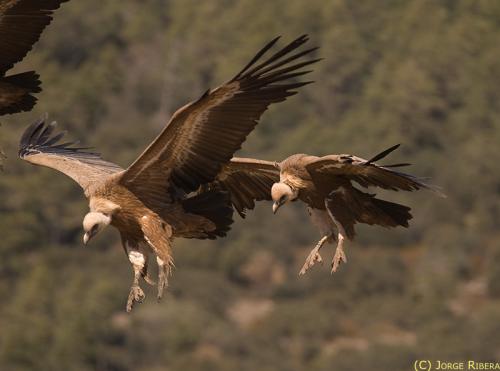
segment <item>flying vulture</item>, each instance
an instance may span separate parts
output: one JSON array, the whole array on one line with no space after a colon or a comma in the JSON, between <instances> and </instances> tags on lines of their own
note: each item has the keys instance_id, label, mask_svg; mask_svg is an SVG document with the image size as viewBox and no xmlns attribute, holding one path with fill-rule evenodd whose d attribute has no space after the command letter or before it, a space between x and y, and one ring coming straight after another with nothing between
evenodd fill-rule
<instances>
[{"instance_id":1,"label":"flying vulture","mask_svg":"<svg viewBox=\"0 0 500 371\"><path fill-rule=\"evenodd\" d=\"M64 2L69 0L0 0L0 115L9 114L31 110L37 99L31 94L41 92L39 76L35 71L30 71L7 76L6 72L12 68L14 64L22 60L38 40L45 27L51 22L53 12Z\"/></svg>"},{"instance_id":2,"label":"flying vulture","mask_svg":"<svg viewBox=\"0 0 500 371\"><path fill-rule=\"evenodd\" d=\"M352 240L355 235L354 224L359 223L387 227L408 226L408 222L412 217L409 207L377 198L372 194L361 191L353 183L363 187L378 187L386 190L399 191L413 191L421 189L431 189L438 192L436 188L427 184L415 176L394 170L394 168L410 165L405 163L382 166L375 163L400 146L396 145L367 160L349 154L331 155L320 157L303 154L294 154L275 166L280 179L272 186L271 193L274 214L286 202L300 200L305 203L312 222L319 228L322 237L307 258L299 274L302 275L317 262L323 262L319 252L324 244L335 240L335 229L337 233L337 247L332 263L332 273L336 271L340 263L347 261L343 246L345 238Z\"/></svg>"},{"instance_id":3,"label":"flying vulture","mask_svg":"<svg viewBox=\"0 0 500 371\"><path fill-rule=\"evenodd\" d=\"M99 154L91 152L86 148L75 147L75 143L59 143L64 133L54 135L55 123L48 124L42 119L29 126L21 138L19 156L26 161L58 170L69 176L80 185L89 201L90 211L83 220L84 244L110 224L119 230L123 246L133 268L134 276L127 303L127 311L131 310L135 302L141 302L145 296L138 283L141 276L148 282L147 267L148 251L154 252L159 267L158 286L158 299L161 297L173 264L171 249L173 237L209 239L225 236L231 225L233 210L230 199L241 214L256 201L269 194L272 183L267 182L263 195L261 180L268 179L267 170L260 170L247 159L231 159L258 122L259 118L271 103L280 102L297 93L296 89L309 83L293 79L309 72L302 69L318 59L301 59L317 48L297 51L309 38L302 36L264 59L264 55L276 44L277 38L268 43L234 78L217 88L206 92L197 100L186 105L175 112L161 133L137 159L125 170L114 164L103 160ZM257 188L248 191L243 183L240 189L231 188L234 179L248 183L250 188L257 183ZM208 190L208 183L221 185Z\"/></svg>"}]
</instances>

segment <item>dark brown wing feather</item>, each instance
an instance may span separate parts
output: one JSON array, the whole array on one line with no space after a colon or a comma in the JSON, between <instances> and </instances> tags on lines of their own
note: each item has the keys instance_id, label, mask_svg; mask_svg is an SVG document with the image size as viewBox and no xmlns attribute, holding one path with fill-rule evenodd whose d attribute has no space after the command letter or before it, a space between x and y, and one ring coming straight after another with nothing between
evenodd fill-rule
<instances>
[{"instance_id":1,"label":"dark brown wing feather","mask_svg":"<svg viewBox=\"0 0 500 371\"><path fill-rule=\"evenodd\" d=\"M45 27L51 22L53 11L59 7L61 3L69 0L0 0L0 72L2 75L16 63L23 59L37 41Z\"/></svg>"},{"instance_id":2,"label":"dark brown wing feather","mask_svg":"<svg viewBox=\"0 0 500 371\"><path fill-rule=\"evenodd\" d=\"M146 215L139 219L140 226L146 241L160 259L171 268L174 266L173 261L171 244L172 240L172 230L170 226L166 224L156 215Z\"/></svg>"},{"instance_id":3,"label":"dark brown wing feather","mask_svg":"<svg viewBox=\"0 0 500 371\"><path fill-rule=\"evenodd\" d=\"M252 210L255 206L255 201L267 200L271 200L271 188L274 183L279 181L279 170L274 162L245 158L238 158L234 157L229 163L227 163L217 177L215 182L211 183L208 187L220 187L229 192L231 200L233 206L240 216L244 218L246 210Z\"/></svg>"},{"instance_id":4,"label":"dark brown wing feather","mask_svg":"<svg viewBox=\"0 0 500 371\"><path fill-rule=\"evenodd\" d=\"M295 63L299 58L312 52L315 48L291 54L309 39L303 35L261 63L260 59L276 43L277 38L265 46L240 73L227 83L206 93L198 100L185 106L177 111L162 132L145 151L128 169L121 180L125 185L133 189L136 185L147 183L151 188L155 188L162 192L176 188L186 192L195 191L199 186L213 181L221 169L241 146L247 136L254 128L260 117L270 104L283 101L289 96L296 94L294 90L309 82L292 82L291 79L309 72L300 69L318 60L311 60Z\"/></svg>"},{"instance_id":5,"label":"dark brown wing feather","mask_svg":"<svg viewBox=\"0 0 500 371\"><path fill-rule=\"evenodd\" d=\"M31 94L41 92L40 85L39 75L32 71L22 73L0 78L0 115L11 114L24 111L30 111L36 103L36 98Z\"/></svg>"},{"instance_id":6,"label":"dark brown wing feather","mask_svg":"<svg viewBox=\"0 0 500 371\"><path fill-rule=\"evenodd\" d=\"M374 161L382 158L398 147L394 146L378 155L371 160L367 160L351 155L331 155L322 157L308 164L306 168L312 177L322 182L329 181L335 182L340 178L348 179L349 181L353 181L364 187L373 186L395 191L401 190L408 191L412 191L422 189L430 189L439 192L434 186L427 184L421 179L412 175L397 171L392 169L393 165L383 166L377 165ZM396 164L399 165L407 165L405 164Z\"/></svg>"},{"instance_id":7,"label":"dark brown wing feather","mask_svg":"<svg viewBox=\"0 0 500 371\"><path fill-rule=\"evenodd\" d=\"M400 226L408 227L409 221L412 217L409 207L395 203L376 198L375 195L362 192L351 186L341 186L340 188L330 193L326 200L326 205L328 210L332 216L344 229L348 238L353 239L355 235L355 231L354 227L356 223L362 223L370 225L379 225L388 228Z\"/></svg>"}]
</instances>

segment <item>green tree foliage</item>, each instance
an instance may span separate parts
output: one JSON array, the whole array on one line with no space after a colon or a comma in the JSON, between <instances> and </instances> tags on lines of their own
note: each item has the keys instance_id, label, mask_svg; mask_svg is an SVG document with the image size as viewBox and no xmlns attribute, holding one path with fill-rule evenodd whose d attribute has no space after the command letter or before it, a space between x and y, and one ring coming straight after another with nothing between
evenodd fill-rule
<instances>
[{"instance_id":1,"label":"green tree foliage","mask_svg":"<svg viewBox=\"0 0 500 371\"><path fill-rule=\"evenodd\" d=\"M500 176L498 171L500 131L500 2L488 0L363 0L187 1L175 0L73 1L64 4L32 53L17 68L41 71L44 90L34 111L2 118L0 142L7 156L0 178L0 370L192 370L273 370L366 370L381 371L410 369L415 358L498 360L500 311ZM330 277L327 263L300 280L296 274L317 236L301 204L286 207L274 218L267 203L263 203L244 221L238 218L228 239L208 242L177 240L174 251L177 266L165 301L157 305L153 288L147 290L147 301L126 316L124 308L131 271L112 228L83 249L81 221L88 205L74 182L48 169L36 168L16 158L17 144L24 127L46 112L74 137L99 149L105 157L126 167L157 134L175 109L231 77L264 43L279 34L286 41L307 32L324 60L314 67L314 84L302 89L299 95L270 109L244 146L242 154L276 161L299 151L313 154L350 153L368 157L396 143L404 144L392 160L413 163L412 171L443 187L449 198L439 199L430 193L392 194L391 198L412 205L414 216L410 230L386 230L360 226L357 241L348 245L348 264ZM333 253L331 247L323 250L326 263Z\"/></svg>"}]
</instances>

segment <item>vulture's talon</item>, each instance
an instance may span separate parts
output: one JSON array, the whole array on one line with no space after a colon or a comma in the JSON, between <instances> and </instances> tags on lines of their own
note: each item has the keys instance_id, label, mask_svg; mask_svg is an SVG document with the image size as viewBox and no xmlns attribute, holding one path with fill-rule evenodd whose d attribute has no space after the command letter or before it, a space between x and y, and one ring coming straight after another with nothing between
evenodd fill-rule
<instances>
[{"instance_id":1,"label":"vulture's talon","mask_svg":"<svg viewBox=\"0 0 500 371\"><path fill-rule=\"evenodd\" d=\"M158 289L157 299L159 303L160 302L162 298L164 290L168 285L168 267L164 265L159 265Z\"/></svg>"},{"instance_id":2,"label":"vulture's talon","mask_svg":"<svg viewBox=\"0 0 500 371\"><path fill-rule=\"evenodd\" d=\"M347 258L345 253L342 247L337 247L332 263L332 265L331 274L335 273L337 270L341 262L346 263L347 263Z\"/></svg>"},{"instance_id":3,"label":"vulture's talon","mask_svg":"<svg viewBox=\"0 0 500 371\"><path fill-rule=\"evenodd\" d=\"M162 260L161 258L157 257L158 271L158 293L157 297L158 303L162 298L164 289L168 286L168 277L171 275L174 265L172 260L166 261Z\"/></svg>"},{"instance_id":4,"label":"vulture's talon","mask_svg":"<svg viewBox=\"0 0 500 371\"><path fill-rule=\"evenodd\" d=\"M143 276L144 281L148 284L152 286L155 286L156 285L156 281L149 277L150 276L146 274L146 275Z\"/></svg>"},{"instance_id":5,"label":"vulture's talon","mask_svg":"<svg viewBox=\"0 0 500 371\"><path fill-rule=\"evenodd\" d=\"M303 275L311 268L317 263L323 263L323 260L317 249L314 249L309 255L306 259L306 260L301 269L299 273L299 277Z\"/></svg>"},{"instance_id":6,"label":"vulture's talon","mask_svg":"<svg viewBox=\"0 0 500 371\"><path fill-rule=\"evenodd\" d=\"M299 273L299 277L305 274L308 270L318 262L322 264L323 260L319 252L322 247L324 243L328 241L330 237L329 235L324 235L312 250L306 259L304 264L301 269Z\"/></svg>"},{"instance_id":7,"label":"vulture's talon","mask_svg":"<svg viewBox=\"0 0 500 371\"><path fill-rule=\"evenodd\" d=\"M128 298L126 309L127 312L130 313L135 303L141 303L145 300L145 295L142 289L137 285L133 285L130 290L130 292Z\"/></svg>"}]
</instances>

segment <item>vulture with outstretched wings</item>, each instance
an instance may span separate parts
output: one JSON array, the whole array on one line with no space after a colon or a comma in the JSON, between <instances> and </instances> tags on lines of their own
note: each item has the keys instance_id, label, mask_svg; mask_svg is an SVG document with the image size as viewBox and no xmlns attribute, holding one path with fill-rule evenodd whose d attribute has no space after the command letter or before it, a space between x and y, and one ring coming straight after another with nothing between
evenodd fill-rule
<instances>
[{"instance_id":1,"label":"vulture with outstretched wings","mask_svg":"<svg viewBox=\"0 0 500 371\"><path fill-rule=\"evenodd\" d=\"M318 61L314 59L302 60L317 48L297 51L308 39L302 36L265 58L278 39L271 41L230 81L213 90L209 90L198 99L176 111L161 133L126 171L84 148L75 147L73 143L59 143L64 133L54 135L54 123L46 125L43 119L29 126L21 139L19 156L26 161L58 170L75 180L83 189L89 201L90 211L83 220L85 244L106 226L111 224L119 230L123 245L135 273L127 304L129 312L134 303L142 301L145 295L139 285L141 275L148 283L147 260L149 250L156 255L159 268L158 285L158 298L161 296L173 263L171 250L172 240L176 237L211 239L224 236L232 224L233 204L240 214L254 207L254 201L268 197L272 183L278 179L266 163L248 159L231 159L270 104L283 101L296 93L295 89L308 84L293 79L309 72L302 68Z\"/></svg>"},{"instance_id":2,"label":"vulture with outstretched wings","mask_svg":"<svg viewBox=\"0 0 500 371\"><path fill-rule=\"evenodd\" d=\"M439 192L436 188L427 184L421 179L393 169L409 165L404 163L381 166L375 163L400 146L396 145L367 160L349 154L331 155L320 157L303 154L294 154L278 164L280 180L272 186L271 194L274 214L284 203L299 200L306 204L312 221L319 229L322 237L307 258L299 274L302 275L317 262L322 261L319 251L325 243L335 240L335 230L337 237L337 247L332 263L332 273L336 271L340 263L347 261L343 248L345 238L352 240L355 235L354 224L359 223L386 227L409 226L408 222L412 217L409 207L377 198L372 194L364 192L355 187L353 182L362 187L378 187L386 190L399 191L413 191L421 189L430 189Z\"/></svg>"},{"instance_id":3,"label":"vulture with outstretched wings","mask_svg":"<svg viewBox=\"0 0 500 371\"><path fill-rule=\"evenodd\" d=\"M69 0L0 0L0 115L9 114L31 110L37 100L32 94L41 92L39 76L35 71L30 71L6 76L7 71L24 58L38 40L45 27L51 22L53 12L64 2Z\"/></svg>"}]
</instances>

